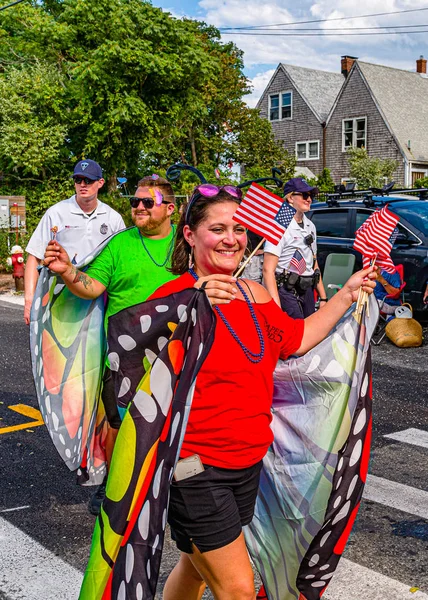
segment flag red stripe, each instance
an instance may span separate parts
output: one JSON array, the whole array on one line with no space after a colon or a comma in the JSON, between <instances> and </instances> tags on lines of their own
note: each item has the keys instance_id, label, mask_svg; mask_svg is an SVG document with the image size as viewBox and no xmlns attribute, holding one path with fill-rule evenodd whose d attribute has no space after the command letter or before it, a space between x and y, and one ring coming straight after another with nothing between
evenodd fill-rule
<instances>
[{"instance_id":1,"label":"flag red stripe","mask_svg":"<svg viewBox=\"0 0 428 600\"><path fill-rule=\"evenodd\" d=\"M363 256L363 265L365 269L369 265L372 257L376 254L376 259L375 264L387 271L391 273L395 272L395 267L390 255L392 249L392 245L389 240L394 229L399 221L398 217L387 209L387 205L381 209L374 212L362 225L356 233L354 245L354 249L360 252Z\"/></svg>"},{"instance_id":2,"label":"flag red stripe","mask_svg":"<svg viewBox=\"0 0 428 600\"><path fill-rule=\"evenodd\" d=\"M285 228L274 220L279 210L283 203L283 199L258 185L253 183L249 189L233 217L235 221L247 227L255 233L264 237L273 244L278 244L285 232Z\"/></svg>"}]
</instances>

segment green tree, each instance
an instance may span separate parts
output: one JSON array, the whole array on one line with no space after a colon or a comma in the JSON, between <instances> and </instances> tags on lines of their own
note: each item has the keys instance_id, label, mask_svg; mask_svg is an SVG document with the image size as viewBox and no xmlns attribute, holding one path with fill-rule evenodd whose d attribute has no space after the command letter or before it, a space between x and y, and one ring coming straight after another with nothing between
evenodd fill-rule
<instances>
[{"instance_id":1,"label":"green tree","mask_svg":"<svg viewBox=\"0 0 428 600\"><path fill-rule=\"evenodd\" d=\"M428 177L426 177L419 179L415 180L414 185L415 188L428 188Z\"/></svg>"},{"instance_id":2,"label":"green tree","mask_svg":"<svg viewBox=\"0 0 428 600\"><path fill-rule=\"evenodd\" d=\"M0 163L5 171L11 173L13 177L44 179L49 175L58 174L66 140L67 127L62 118L64 87L61 75L57 69L51 65L37 61L23 69L12 67L0 79Z\"/></svg>"},{"instance_id":3,"label":"green tree","mask_svg":"<svg viewBox=\"0 0 428 600\"><path fill-rule=\"evenodd\" d=\"M359 189L365 189L375 187L381 188L384 184L384 179L390 180L398 166L398 161L390 159L381 160L383 159L369 157L366 149L353 147L347 150L349 168L350 166L350 177L356 180Z\"/></svg>"},{"instance_id":4,"label":"green tree","mask_svg":"<svg viewBox=\"0 0 428 600\"><path fill-rule=\"evenodd\" d=\"M316 179L316 185L321 192L328 193L334 191L334 182L331 175L331 171L328 168L324 168L320 174Z\"/></svg>"},{"instance_id":5,"label":"green tree","mask_svg":"<svg viewBox=\"0 0 428 600\"><path fill-rule=\"evenodd\" d=\"M31 217L27 222L37 221L48 205L61 199L70 189L69 173L75 161L86 156L97 160L104 168L113 205L117 175L126 174L131 188L146 172L161 172L178 160L203 167L212 181L215 167L221 167L224 180L230 173L226 166L229 162L246 164L250 176L269 175L272 166L281 165L284 180L293 174L295 162L275 140L269 124L245 104L244 99L251 89L243 71L243 54L233 43L221 43L218 30L198 21L176 18L142 0L31 0L0 13L0 171L3 175L3 193L24 193L28 198ZM184 179L183 186L192 187L195 178Z\"/></svg>"}]
</instances>

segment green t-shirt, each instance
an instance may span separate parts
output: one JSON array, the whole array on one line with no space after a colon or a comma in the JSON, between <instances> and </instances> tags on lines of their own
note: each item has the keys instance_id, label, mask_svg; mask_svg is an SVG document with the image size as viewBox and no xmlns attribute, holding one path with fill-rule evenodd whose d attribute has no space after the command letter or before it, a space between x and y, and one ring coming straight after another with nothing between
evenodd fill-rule
<instances>
[{"instance_id":1,"label":"green t-shirt","mask_svg":"<svg viewBox=\"0 0 428 600\"><path fill-rule=\"evenodd\" d=\"M166 238L158 239L143 238L145 249L137 227L116 234L108 244L90 265L86 272L91 277L106 286L108 294L108 301L105 319L106 326L109 317L124 309L144 301L160 286L177 277L166 270L170 264L170 260L162 267L157 266L153 261L162 265L174 242L174 229Z\"/></svg>"}]
</instances>

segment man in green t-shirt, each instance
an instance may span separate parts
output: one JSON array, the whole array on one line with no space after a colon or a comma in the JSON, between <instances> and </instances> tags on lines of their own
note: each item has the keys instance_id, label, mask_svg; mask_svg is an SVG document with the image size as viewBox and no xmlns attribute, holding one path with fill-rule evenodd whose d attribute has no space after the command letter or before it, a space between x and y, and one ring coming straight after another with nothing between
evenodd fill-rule
<instances>
[{"instance_id":1,"label":"man in green t-shirt","mask_svg":"<svg viewBox=\"0 0 428 600\"><path fill-rule=\"evenodd\" d=\"M71 292L84 299L94 299L107 291L108 299L105 319L106 329L109 316L133 305L143 302L160 286L176 277L167 270L174 245L174 227L171 223L171 216L175 208L175 197L171 186L168 181L153 174L140 180L134 197L130 198L133 221L136 227L124 230L113 237L85 272L79 270L72 264L66 251L53 239L46 248L44 264L52 271L59 274ZM110 369L107 365L103 378L102 397L109 425L106 440L106 458L109 465L118 430L121 422L112 381ZM90 501L89 510L94 514L98 514L105 494L105 482L98 489Z\"/></svg>"}]
</instances>

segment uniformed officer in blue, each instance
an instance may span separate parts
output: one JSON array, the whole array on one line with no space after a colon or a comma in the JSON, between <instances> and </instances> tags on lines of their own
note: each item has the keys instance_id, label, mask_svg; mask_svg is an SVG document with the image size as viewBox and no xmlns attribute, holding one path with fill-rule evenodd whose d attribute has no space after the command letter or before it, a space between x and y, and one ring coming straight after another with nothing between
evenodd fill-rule
<instances>
[{"instance_id":1,"label":"uniformed officer in blue","mask_svg":"<svg viewBox=\"0 0 428 600\"><path fill-rule=\"evenodd\" d=\"M101 242L114 233L125 228L125 224L119 213L98 200L98 193L104 184L102 169L98 163L89 159L85 159L78 162L75 166L73 176L76 194L69 198L57 203L48 209L40 221L25 250L29 255L27 260L25 272L25 297L24 320L28 325L30 320L30 310L38 278L37 267L43 259L46 247L53 236L65 248L70 257L74 258L74 263L79 263L97 247Z\"/></svg>"},{"instance_id":2,"label":"uniformed officer in blue","mask_svg":"<svg viewBox=\"0 0 428 600\"><path fill-rule=\"evenodd\" d=\"M264 249L263 279L265 286L275 301L290 316L294 318L305 318L315 311L314 289L318 292L321 308L327 300L326 295L316 257L317 250L316 241L316 230L314 225L304 214L310 210L313 197L318 192L317 188L311 186L302 178L292 178L284 186L284 198L296 211L289 225L280 242L276 245L266 241Z\"/></svg>"}]
</instances>

